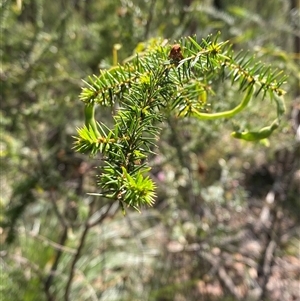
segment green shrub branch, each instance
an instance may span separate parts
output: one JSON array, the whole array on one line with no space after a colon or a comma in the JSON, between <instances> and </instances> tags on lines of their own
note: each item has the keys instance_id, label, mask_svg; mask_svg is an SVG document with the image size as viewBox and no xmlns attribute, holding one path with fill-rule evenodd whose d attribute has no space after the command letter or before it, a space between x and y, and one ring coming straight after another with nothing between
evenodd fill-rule
<instances>
[{"instance_id":1,"label":"green shrub branch","mask_svg":"<svg viewBox=\"0 0 300 301\"><path fill-rule=\"evenodd\" d=\"M233 132L232 137L252 141L266 138L278 127L285 110L283 98L284 91L280 88L286 78L280 72L274 71L260 63L255 62L253 56L240 52L236 56L227 42L219 42L211 36L199 43L192 37L182 39L177 45L173 56L169 46L151 45L142 52L128 59L126 63L101 72L99 76L90 76L79 97L85 104L85 126L78 129L75 145L75 150L94 155L101 152L103 161L99 169L98 184L101 190L97 194L104 197L119 201L124 211L124 206L130 206L138 210L143 205L153 205L155 196L155 185L147 175L150 169L147 163L147 157L152 153L159 135L161 122L171 113L183 118L188 116L206 120L221 118L231 118L246 109L251 102L252 98L262 94L262 98L268 97L275 102L277 117L269 126L264 126L258 131L247 131ZM239 104L232 109L221 112L208 112L209 100L215 93L213 89L213 82L227 81L232 86L237 86L242 96ZM104 124L95 120L95 105L102 106L118 106L118 110L113 115L114 126L110 128Z\"/></svg>"}]
</instances>

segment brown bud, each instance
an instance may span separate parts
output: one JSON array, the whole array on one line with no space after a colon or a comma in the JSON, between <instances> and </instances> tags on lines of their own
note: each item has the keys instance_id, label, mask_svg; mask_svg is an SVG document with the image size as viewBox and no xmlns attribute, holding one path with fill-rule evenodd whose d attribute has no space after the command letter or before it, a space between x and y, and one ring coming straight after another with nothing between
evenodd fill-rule
<instances>
[{"instance_id":1,"label":"brown bud","mask_svg":"<svg viewBox=\"0 0 300 301\"><path fill-rule=\"evenodd\" d=\"M181 59L182 61L183 57L181 50L181 46L178 44L174 44L176 45L173 45L171 49L169 54L169 58L174 62L172 63L178 64Z\"/></svg>"}]
</instances>

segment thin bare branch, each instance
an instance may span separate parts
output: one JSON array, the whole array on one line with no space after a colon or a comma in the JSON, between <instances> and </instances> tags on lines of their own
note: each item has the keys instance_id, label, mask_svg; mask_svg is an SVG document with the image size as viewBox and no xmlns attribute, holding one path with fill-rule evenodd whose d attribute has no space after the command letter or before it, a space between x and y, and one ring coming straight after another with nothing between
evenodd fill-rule
<instances>
[{"instance_id":1,"label":"thin bare branch","mask_svg":"<svg viewBox=\"0 0 300 301\"><path fill-rule=\"evenodd\" d=\"M70 292L74 275L75 273L75 266L81 255L81 252L84 246L85 241L87 237L89 230L96 225L102 222L109 214L110 210L113 206L116 203L111 203L106 209L96 220L91 223L90 220L93 210L93 206L95 202L92 202L90 205L89 216L86 221L77 249L77 251L73 258L71 265L67 283L66 286L64 297L64 301L69 301L70 299ZM118 207L113 211L114 213L117 211Z\"/></svg>"}]
</instances>

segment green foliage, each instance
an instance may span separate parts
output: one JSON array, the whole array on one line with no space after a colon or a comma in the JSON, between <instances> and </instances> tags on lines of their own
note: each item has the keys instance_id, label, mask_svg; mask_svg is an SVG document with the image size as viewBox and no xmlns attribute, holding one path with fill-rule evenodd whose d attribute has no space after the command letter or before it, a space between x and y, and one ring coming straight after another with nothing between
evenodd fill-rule
<instances>
[{"instance_id":1,"label":"green foliage","mask_svg":"<svg viewBox=\"0 0 300 301\"><path fill-rule=\"evenodd\" d=\"M282 272L283 282L272 276L267 286L275 288L266 292L267 297L256 299L283 301L297 299L293 293L294 267L297 262L299 239L296 234L299 206L299 181L287 176L299 168L299 160L292 161L286 175L282 163L275 165L274 155L284 147L294 150L295 141L288 114L280 120L280 127L269 138L269 148L264 141L248 143L229 137L230 130L239 135L256 135L261 131L269 135L272 124L284 109L280 93L270 92L284 77L277 79L277 84L272 86L271 74L281 70L290 77L282 87L289 92L286 97L288 112L299 83L298 54L293 51L294 38L299 35L298 9L290 10L290 1L258 1L222 0L221 10L214 5L218 1L136 0L85 1L5 0L0 3L1 48L0 95L0 233L1 253L0 300L79 300L212 300L216 301L252 299L251 292L261 289L259 278L261 254L247 253L246 246L264 246L267 237L278 236L272 269ZM240 70L226 64L222 69L207 49L213 44L205 44L202 38L220 30L223 42L219 55L228 52L235 62L247 58L240 64L255 77L259 74L262 85L268 78L271 86L260 91L261 84L241 86ZM246 180L264 161L277 181L275 186L280 188L280 200L276 197L270 215L270 234L266 228L258 231L258 225L270 184L266 183L265 174L251 190ZM93 158L74 151L72 138L82 123L83 106L77 97L86 74L94 74L82 91L86 123L77 135L80 152L92 154ZM171 46L166 42L197 34L196 46L187 38L179 40L185 60L180 66L178 59L170 60L168 56ZM118 208L119 201L114 189L119 189L119 183L123 190L121 205L141 207L156 203L141 214L132 210L124 217ZM217 274L221 267L245 297L238 298ZM154 109L146 102L148 90L155 97L162 99ZM115 158L128 165L128 169L109 163ZM273 67L264 78L262 62ZM128 128L139 132L137 139L128 136ZM105 192L114 197L107 199L98 196ZM122 64L117 67L116 52L119 48L119 60ZM95 182L95 173L100 186L98 194ZM100 179L105 166L107 179ZM203 255L212 255L217 262L212 261ZM220 62L232 62L219 57ZM148 89L156 85L157 92ZM210 37L216 46L221 44ZM133 100L131 90L138 98ZM134 148L140 140L140 149ZM102 182L108 183L104 191ZM261 194L252 196L258 189ZM145 106L142 112L139 103ZM246 237L241 236L246 229Z\"/></svg>"},{"instance_id":2,"label":"green foliage","mask_svg":"<svg viewBox=\"0 0 300 301\"><path fill-rule=\"evenodd\" d=\"M91 76L82 91L80 98L85 104L85 127L78 129L78 136L75 143L75 150L82 152L88 152L93 155L99 152L103 154L103 163L100 167L99 184L101 191L98 195L119 201L123 209L125 204L138 210L141 205L153 205L154 191L154 186L151 180L144 175L150 170L145 159L152 153L160 130L159 123L164 121L170 114L180 117L192 116L199 119L210 120L221 118L231 118L246 109L254 94L256 97L262 93L263 99L267 93L277 106L277 118L272 124L257 131L233 132L233 137L250 141L265 139L278 127L285 110L284 102L282 98L284 91L280 88L286 78L279 72L273 71L260 63L255 63L253 57L243 53L234 54L226 42L217 42L217 36L214 38L210 36L199 44L193 37L185 38L179 41L184 53L184 59L179 49L180 60L172 58L169 46L153 45L129 60L124 66L120 65L101 72L99 76ZM210 104L209 100L215 93L215 86L226 80L230 81L231 86L236 87L245 94L241 102L234 108L227 111L212 113L205 112ZM94 113L96 104L103 106L118 107L112 117L115 124L111 129L102 122L96 123Z\"/></svg>"}]
</instances>

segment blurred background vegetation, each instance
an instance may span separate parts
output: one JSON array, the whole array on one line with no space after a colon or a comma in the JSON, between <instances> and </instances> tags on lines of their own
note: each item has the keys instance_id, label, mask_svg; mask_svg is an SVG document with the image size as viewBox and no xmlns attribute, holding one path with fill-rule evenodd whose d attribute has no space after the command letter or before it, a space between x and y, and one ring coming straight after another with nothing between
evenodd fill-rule
<instances>
[{"instance_id":1,"label":"blurred background vegetation","mask_svg":"<svg viewBox=\"0 0 300 301\"><path fill-rule=\"evenodd\" d=\"M112 0L108 1L86 0L2 0L0 9L1 35L1 110L0 114L1 193L0 198L1 248L0 299L20 301L42 300L141 300L178 301L205 300L210 301L253 300L291 301L300 299L300 237L300 146L299 54L300 50L299 0L252 1L226 0ZM83 104L77 99L83 85L81 80L112 65L112 51L115 44L120 44L119 57L120 62L130 55L147 40L159 37L168 39L170 43L183 36L196 34L200 38L221 31L221 40L229 39L235 49L244 49L256 54L257 59L290 75L285 85L287 110L285 121L266 143L247 143L235 140L229 136L231 121L201 121L192 119L178 120L171 117L164 124L156 155L151 158L152 171L151 175L158 185L156 205L152 208L144 208L142 213L128 211L125 218L116 205L87 194L97 191L95 178L98 159L76 154L72 149L77 126L83 125ZM248 122L260 126L263 119L269 119L270 103L258 101L237 121L246 127ZM220 108L226 107L235 96L226 86L219 86ZM97 112L99 120L108 120L107 111Z\"/></svg>"}]
</instances>

